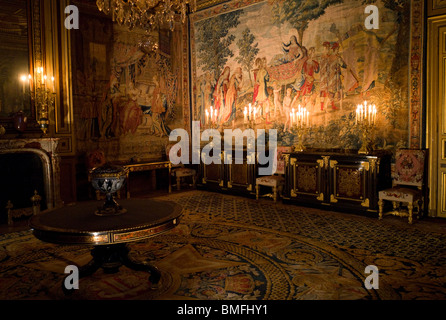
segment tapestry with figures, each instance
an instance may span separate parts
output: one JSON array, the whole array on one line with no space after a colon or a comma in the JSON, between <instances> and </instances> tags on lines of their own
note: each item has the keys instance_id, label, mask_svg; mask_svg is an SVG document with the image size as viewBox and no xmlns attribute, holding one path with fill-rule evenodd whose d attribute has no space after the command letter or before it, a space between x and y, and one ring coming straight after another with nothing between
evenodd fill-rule
<instances>
[{"instance_id":1,"label":"tapestry with figures","mask_svg":"<svg viewBox=\"0 0 446 320\"><path fill-rule=\"evenodd\" d=\"M101 150L109 161L124 161L161 160L164 155L170 132L177 128L190 128L189 103L183 103L184 69L181 64L183 43L181 24L173 33L148 34L143 30L135 29L131 31L124 26L120 26L97 10L94 5L87 12L81 1L79 5L83 13L80 17L82 28L73 32L73 84L74 114L77 138L77 151L81 154ZM154 47L157 43L159 48Z\"/></svg>"},{"instance_id":2,"label":"tapestry with figures","mask_svg":"<svg viewBox=\"0 0 446 320\"><path fill-rule=\"evenodd\" d=\"M297 128L302 126L306 129L301 137L308 148L360 149L363 137L358 121L364 120L364 110L368 106L368 134L373 136L372 144L375 148L394 149L398 147L420 147L421 89L422 27L423 1L395 0L346 0L314 1L278 0L236 0L206 9L191 15L191 29L192 119L200 122L201 128L277 128L279 145L296 145L299 136Z\"/></svg>"}]
</instances>

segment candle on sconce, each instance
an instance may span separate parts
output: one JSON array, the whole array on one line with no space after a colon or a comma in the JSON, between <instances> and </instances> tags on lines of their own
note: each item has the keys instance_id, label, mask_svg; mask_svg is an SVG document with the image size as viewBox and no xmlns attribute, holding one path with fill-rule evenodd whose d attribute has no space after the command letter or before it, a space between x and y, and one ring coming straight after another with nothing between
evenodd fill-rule
<instances>
[{"instance_id":1,"label":"candle on sconce","mask_svg":"<svg viewBox=\"0 0 446 320\"><path fill-rule=\"evenodd\" d=\"M216 124L217 120L218 112L216 108L214 111L215 117L214 121Z\"/></svg>"},{"instance_id":2,"label":"candle on sconce","mask_svg":"<svg viewBox=\"0 0 446 320\"><path fill-rule=\"evenodd\" d=\"M33 82L32 75L30 74L28 76L29 86L31 93L33 90Z\"/></svg>"},{"instance_id":3,"label":"candle on sconce","mask_svg":"<svg viewBox=\"0 0 446 320\"><path fill-rule=\"evenodd\" d=\"M46 94L47 88L47 75L44 75L43 77L43 81L45 92Z\"/></svg>"},{"instance_id":4,"label":"candle on sconce","mask_svg":"<svg viewBox=\"0 0 446 320\"><path fill-rule=\"evenodd\" d=\"M44 82L44 72L43 67L38 67L37 69L37 73L40 78L41 83L43 84Z\"/></svg>"},{"instance_id":5,"label":"candle on sconce","mask_svg":"<svg viewBox=\"0 0 446 320\"><path fill-rule=\"evenodd\" d=\"M208 124L209 120L209 111L207 110L205 110L205 124Z\"/></svg>"},{"instance_id":6,"label":"candle on sconce","mask_svg":"<svg viewBox=\"0 0 446 320\"><path fill-rule=\"evenodd\" d=\"M23 75L20 77L20 78L22 82L22 91L24 95L26 91L25 84L26 86L26 83L27 77Z\"/></svg>"}]
</instances>

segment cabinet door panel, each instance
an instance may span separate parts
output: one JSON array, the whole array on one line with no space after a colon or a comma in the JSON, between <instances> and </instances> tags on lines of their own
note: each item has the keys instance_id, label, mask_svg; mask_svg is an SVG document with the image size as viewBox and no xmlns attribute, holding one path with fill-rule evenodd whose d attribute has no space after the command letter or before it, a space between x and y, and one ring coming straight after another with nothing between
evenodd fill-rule
<instances>
[{"instance_id":1,"label":"cabinet door panel","mask_svg":"<svg viewBox=\"0 0 446 320\"><path fill-rule=\"evenodd\" d=\"M361 203L362 206L367 207L369 206L369 200L367 196L367 188L369 164L368 162L353 163L339 163L335 160L331 160L330 163L331 190L330 195L330 203Z\"/></svg>"},{"instance_id":2,"label":"cabinet door panel","mask_svg":"<svg viewBox=\"0 0 446 320\"><path fill-rule=\"evenodd\" d=\"M202 166L203 170L203 183L208 183L208 182L212 183L216 183L220 185L223 181L222 176L222 169L223 165L217 164L210 164L208 165L204 165Z\"/></svg>"},{"instance_id":3,"label":"cabinet door panel","mask_svg":"<svg viewBox=\"0 0 446 320\"><path fill-rule=\"evenodd\" d=\"M245 164L230 164L229 167L229 175L230 173L229 180L230 184L233 185L248 186L249 184L248 168L248 164L244 163Z\"/></svg>"},{"instance_id":4,"label":"cabinet door panel","mask_svg":"<svg viewBox=\"0 0 446 320\"><path fill-rule=\"evenodd\" d=\"M292 167L292 182L291 197L299 199L311 198L312 199L317 198L317 200L322 201L324 200L324 193L322 180L323 170L323 163L321 159L316 159L313 161L301 161L292 157L291 161Z\"/></svg>"}]
</instances>

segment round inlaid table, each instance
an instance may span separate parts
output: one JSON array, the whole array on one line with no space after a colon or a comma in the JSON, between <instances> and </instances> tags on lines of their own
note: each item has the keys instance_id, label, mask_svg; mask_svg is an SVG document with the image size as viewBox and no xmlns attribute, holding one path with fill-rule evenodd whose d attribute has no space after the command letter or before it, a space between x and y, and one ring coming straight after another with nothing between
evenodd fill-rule
<instances>
[{"instance_id":1,"label":"round inlaid table","mask_svg":"<svg viewBox=\"0 0 446 320\"><path fill-rule=\"evenodd\" d=\"M101 268L107 273L117 273L122 265L134 270L143 271L148 271L150 275L149 280L152 284L152 288L156 288L161 276L160 270L146 262L139 262L129 257L128 243L146 239L157 236L177 226L182 213L182 207L174 202L148 199L128 199L120 201L120 205L127 210L124 214L103 216L94 214L103 203L96 201L80 202L74 205L60 208L34 216L30 221L30 226L35 237L46 242L61 244L86 245L94 246L91 252L93 258L89 263L79 269L79 279L92 274Z\"/></svg>"}]
</instances>

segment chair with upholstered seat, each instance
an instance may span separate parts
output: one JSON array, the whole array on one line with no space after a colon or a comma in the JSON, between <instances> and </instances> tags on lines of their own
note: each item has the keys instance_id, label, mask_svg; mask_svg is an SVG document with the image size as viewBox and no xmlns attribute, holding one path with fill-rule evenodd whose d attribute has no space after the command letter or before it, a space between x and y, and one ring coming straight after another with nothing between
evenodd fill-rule
<instances>
[{"instance_id":1,"label":"chair with upholstered seat","mask_svg":"<svg viewBox=\"0 0 446 320\"><path fill-rule=\"evenodd\" d=\"M395 156L395 170L393 174L392 181L393 188L379 191L379 220L385 215L391 214L397 216L404 217L408 216L408 221L410 225L413 220L414 208L418 218L422 215L425 198L425 174L427 154L427 150L409 149L397 149ZM393 211L383 213L384 207L384 201L391 201L393 205ZM402 206L407 206L407 209L402 208Z\"/></svg>"},{"instance_id":2,"label":"chair with upholstered seat","mask_svg":"<svg viewBox=\"0 0 446 320\"><path fill-rule=\"evenodd\" d=\"M261 186L271 187L273 196L274 202L277 202L278 195L280 195L282 191L285 181L284 175L285 171L285 162L283 157L283 153L288 153L292 152L292 147L277 147L276 153L277 163L277 168L275 174L268 176L264 176L256 178L256 198L258 201L260 194L260 190Z\"/></svg>"},{"instance_id":3,"label":"chair with upholstered seat","mask_svg":"<svg viewBox=\"0 0 446 320\"><path fill-rule=\"evenodd\" d=\"M182 178L184 178L191 177L192 181L192 186L195 187L196 185L196 175L197 173L195 169L190 168L186 167L182 164L178 164L180 165L175 165L177 166L172 165L171 174L172 175L168 178L175 177L176 179L176 186L178 191L182 190L181 189L181 182ZM168 160L169 158L170 149L175 145L173 144L168 144L166 147L166 154ZM170 194L171 190L169 190ZM181 156L181 154L178 155Z\"/></svg>"}]
</instances>

